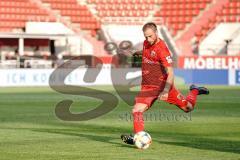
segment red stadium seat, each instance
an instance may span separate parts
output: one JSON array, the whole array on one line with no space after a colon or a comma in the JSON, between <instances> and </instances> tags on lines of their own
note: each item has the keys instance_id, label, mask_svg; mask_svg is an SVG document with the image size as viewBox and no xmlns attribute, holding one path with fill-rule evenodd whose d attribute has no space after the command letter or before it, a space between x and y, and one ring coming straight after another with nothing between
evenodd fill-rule
<instances>
[{"instance_id":1,"label":"red stadium seat","mask_svg":"<svg viewBox=\"0 0 240 160\"><path fill-rule=\"evenodd\" d=\"M166 20L165 21L169 22L168 24L171 28L172 24L170 23L176 23L176 21L181 24L175 26L174 24L174 28L176 28L176 32L175 30L174 33L184 29L187 23L191 23L194 17L198 16L199 12L204 9L205 9L206 6L212 2L212 0L200 0L202 1L196 0L163 0L165 1L161 1L160 4L161 6L159 11L157 13L156 11L155 17L161 17ZM168 19L170 18L167 17L177 17L177 19L173 18Z\"/></svg>"},{"instance_id":2,"label":"red stadium seat","mask_svg":"<svg viewBox=\"0 0 240 160\"><path fill-rule=\"evenodd\" d=\"M109 17L111 21L111 17L116 17L126 19L123 21L118 21L120 23L125 23L127 20L128 17L142 17L144 18L149 16L149 12L153 10L154 8L155 0L90 0L87 2L89 2L95 5L96 6L95 8L97 11L97 15L100 17L104 17L103 21L108 21ZM126 22L128 23L139 23L138 19L131 19L133 20ZM115 22L117 23L117 21L114 21Z\"/></svg>"},{"instance_id":3,"label":"red stadium seat","mask_svg":"<svg viewBox=\"0 0 240 160\"><path fill-rule=\"evenodd\" d=\"M201 27L201 33L202 31L201 38L202 39L207 36L208 32L208 31L213 30L217 23L224 22L239 22L239 16L237 15L240 15L240 1L236 0L230 0L227 5L224 6L215 16L210 19L210 22ZM197 35L199 35L198 32Z\"/></svg>"},{"instance_id":4,"label":"red stadium seat","mask_svg":"<svg viewBox=\"0 0 240 160\"><path fill-rule=\"evenodd\" d=\"M44 2L49 3L52 9L55 10L59 10L62 16L66 16L70 17L71 21L75 23L80 23L81 29L94 30L99 28L94 28L96 27L98 22L97 21L93 16L92 14L85 5L82 5L78 4L77 0L67 0L69 1L63 0L42 0L42 2ZM107 1L106 0L104 1L98 1L102 3L96 8L101 9L107 7L101 4L103 4L106 2L107 4ZM94 2L99 0L89 0L89 2L93 3ZM104 12L99 16L105 16L105 14L109 14ZM89 24L90 23L92 24Z\"/></svg>"},{"instance_id":5,"label":"red stadium seat","mask_svg":"<svg viewBox=\"0 0 240 160\"><path fill-rule=\"evenodd\" d=\"M21 28L25 27L25 23L30 20L33 21L47 21L52 20L50 21L55 21L55 19L47 13L47 11L43 9L40 9L36 4L31 2L27 0L14 0L10 1L6 0L1 0L0 3L0 17L2 23L2 28L7 25L12 28L15 29L23 29Z\"/></svg>"}]
</instances>

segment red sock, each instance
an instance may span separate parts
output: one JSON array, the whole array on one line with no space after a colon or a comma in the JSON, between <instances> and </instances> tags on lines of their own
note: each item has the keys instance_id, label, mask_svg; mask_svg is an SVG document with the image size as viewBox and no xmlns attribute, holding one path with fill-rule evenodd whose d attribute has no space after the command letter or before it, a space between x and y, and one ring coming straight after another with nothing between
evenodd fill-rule
<instances>
[{"instance_id":1,"label":"red sock","mask_svg":"<svg viewBox=\"0 0 240 160\"><path fill-rule=\"evenodd\" d=\"M143 112L134 112L133 115L134 130L134 133L136 133L144 130L144 123Z\"/></svg>"},{"instance_id":2,"label":"red sock","mask_svg":"<svg viewBox=\"0 0 240 160\"><path fill-rule=\"evenodd\" d=\"M196 102L198 93L198 90L196 89L194 89L190 91L186 98L186 100L192 104L192 106L194 106Z\"/></svg>"}]
</instances>

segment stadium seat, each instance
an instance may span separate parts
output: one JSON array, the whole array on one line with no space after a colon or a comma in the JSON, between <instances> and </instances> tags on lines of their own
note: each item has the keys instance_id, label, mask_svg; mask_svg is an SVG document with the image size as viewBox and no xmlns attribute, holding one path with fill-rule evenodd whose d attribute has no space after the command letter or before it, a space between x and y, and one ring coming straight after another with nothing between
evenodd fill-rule
<instances>
[{"instance_id":1,"label":"stadium seat","mask_svg":"<svg viewBox=\"0 0 240 160\"><path fill-rule=\"evenodd\" d=\"M15 0L11 1L5 0L1 0L0 3L0 19L1 21L0 30L8 31L12 31L13 29L17 29L21 30L25 27L25 23L28 21L44 21L42 22L49 21L55 21L55 18L49 15L46 10L42 9L39 8L36 4L31 2L27 0ZM8 28L10 29L5 29Z\"/></svg>"},{"instance_id":2,"label":"stadium seat","mask_svg":"<svg viewBox=\"0 0 240 160\"><path fill-rule=\"evenodd\" d=\"M226 5L222 8L221 9L215 16L208 20L212 22L210 23L208 23L202 26L201 29L201 30L203 34L200 36L199 37L200 41L204 39L207 35L207 33L215 28L215 25L216 27L218 23L223 22L239 22L240 8L240 1L236 0L230 0L227 5ZM205 32L206 29L208 32Z\"/></svg>"},{"instance_id":3,"label":"stadium seat","mask_svg":"<svg viewBox=\"0 0 240 160\"><path fill-rule=\"evenodd\" d=\"M81 29L90 30L95 30L100 28L95 28L100 26L96 24L99 22L96 19L88 9L87 6L83 5L81 5L76 1L78 0L68 0L70 1L62 0L42 0L42 2L50 4L52 10L60 11L60 14L63 16L68 16L73 23L76 23L80 25L81 27ZM104 6L100 6L100 8L102 7ZM101 16L105 16L104 14Z\"/></svg>"},{"instance_id":4,"label":"stadium seat","mask_svg":"<svg viewBox=\"0 0 240 160\"><path fill-rule=\"evenodd\" d=\"M173 35L176 35L178 31L180 31L184 29L186 25L187 24L192 22L193 18L195 18L200 12L200 11L205 9L207 5L211 3L213 1L211 0L200 0L202 1L196 0L166 0L162 1L158 1L159 5L161 5L160 9L156 12L154 16L157 17L162 17L164 22L166 22L166 24L170 30L171 30ZM178 25L174 24L177 22L181 24ZM169 19L168 17L175 17Z\"/></svg>"},{"instance_id":5,"label":"stadium seat","mask_svg":"<svg viewBox=\"0 0 240 160\"><path fill-rule=\"evenodd\" d=\"M154 10L155 0L88 0L87 2L90 4L94 4L95 8L97 12L97 16L102 17L102 19L103 23L108 22L122 24L137 24L140 22L136 19L134 19L135 17L144 18L148 17L150 11ZM132 21L128 21L128 17L132 17ZM111 20L115 18L114 22ZM121 21L116 19L118 19L121 18Z\"/></svg>"}]
</instances>

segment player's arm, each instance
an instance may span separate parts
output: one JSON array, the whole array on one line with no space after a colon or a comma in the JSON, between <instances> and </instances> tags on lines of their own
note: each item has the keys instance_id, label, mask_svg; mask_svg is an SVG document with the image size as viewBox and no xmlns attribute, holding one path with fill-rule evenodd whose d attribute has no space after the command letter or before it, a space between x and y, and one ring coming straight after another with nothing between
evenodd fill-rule
<instances>
[{"instance_id":1,"label":"player's arm","mask_svg":"<svg viewBox=\"0 0 240 160\"><path fill-rule=\"evenodd\" d=\"M165 69L168 75L165 86L162 92L160 93L159 98L161 100L167 100L168 98L168 94L170 90L172 85L173 85L174 77L173 67L169 66L170 67L166 67Z\"/></svg>"},{"instance_id":2,"label":"player's arm","mask_svg":"<svg viewBox=\"0 0 240 160\"><path fill-rule=\"evenodd\" d=\"M174 74L172 64L172 58L170 52L165 44L166 43L162 43L161 50L160 62L165 69L166 72L168 76L166 82L164 89L160 94L159 97L160 100L167 100L168 98L168 94L170 90L172 85L173 85L174 78Z\"/></svg>"},{"instance_id":3,"label":"player's arm","mask_svg":"<svg viewBox=\"0 0 240 160\"><path fill-rule=\"evenodd\" d=\"M164 92L169 92L172 85L173 85L174 77L173 67L171 66L167 67L165 69L168 75L166 82L165 89L164 87Z\"/></svg>"}]
</instances>

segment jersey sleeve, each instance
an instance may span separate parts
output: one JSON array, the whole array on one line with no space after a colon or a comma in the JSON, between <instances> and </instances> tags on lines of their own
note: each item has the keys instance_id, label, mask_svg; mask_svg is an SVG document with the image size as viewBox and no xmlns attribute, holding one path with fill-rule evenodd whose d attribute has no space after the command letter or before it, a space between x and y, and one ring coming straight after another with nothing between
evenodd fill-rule
<instances>
[{"instance_id":1,"label":"jersey sleeve","mask_svg":"<svg viewBox=\"0 0 240 160\"><path fill-rule=\"evenodd\" d=\"M145 40L144 39L143 46L143 51L145 49L147 45L147 41Z\"/></svg>"},{"instance_id":2,"label":"jersey sleeve","mask_svg":"<svg viewBox=\"0 0 240 160\"><path fill-rule=\"evenodd\" d=\"M159 45L158 49L159 53L159 60L161 64L165 67L171 67L173 62L171 54L165 43L162 41Z\"/></svg>"}]
</instances>

